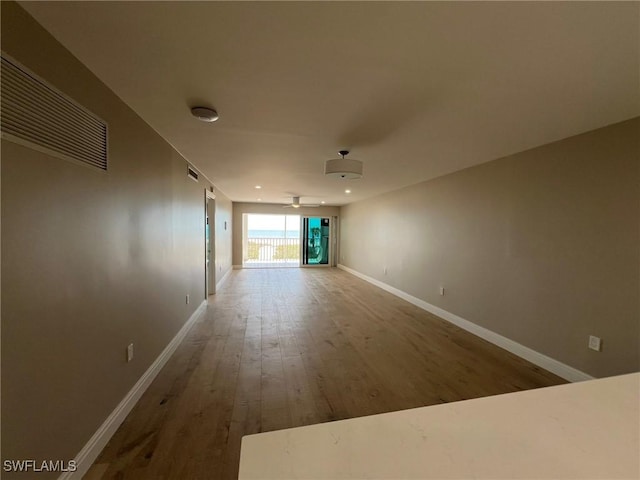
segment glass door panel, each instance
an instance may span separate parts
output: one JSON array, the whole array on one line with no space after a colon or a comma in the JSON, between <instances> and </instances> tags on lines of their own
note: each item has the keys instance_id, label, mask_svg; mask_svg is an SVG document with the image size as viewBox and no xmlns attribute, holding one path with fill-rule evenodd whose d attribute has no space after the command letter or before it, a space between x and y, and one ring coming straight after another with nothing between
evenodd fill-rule
<instances>
[{"instance_id":1,"label":"glass door panel","mask_svg":"<svg viewBox=\"0 0 640 480\"><path fill-rule=\"evenodd\" d=\"M302 233L302 265L309 266L328 266L330 255L330 229L331 223L329 217L303 217L301 235Z\"/></svg>"}]
</instances>

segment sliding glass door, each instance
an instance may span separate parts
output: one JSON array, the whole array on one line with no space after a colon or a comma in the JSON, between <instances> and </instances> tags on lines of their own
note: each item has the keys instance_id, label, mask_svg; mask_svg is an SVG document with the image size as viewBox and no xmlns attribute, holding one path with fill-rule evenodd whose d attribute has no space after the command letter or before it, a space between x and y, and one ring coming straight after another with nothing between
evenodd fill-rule
<instances>
[{"instance_id":1,"label":"sliding glass door","mask_svg":"<svg viewBox=\"0 0 640 480\"><path fill-rule=\"evenodd\" d=\"M330 240L331 236L331 221L329 217L320 217L306 216L302 218L302 227L301 231L302 263L303 266L329 266L331 255L331 244Z\"/></svg>"},{"instance_id":2,"label":"sliding glass door","mask_svg":"<svg viewBox=\"0 0 640 480\"><path fill-rule=\"evenodd\" d=\"M243 268L296 267L300 266L300 215L247 214L243 214Z\"/></svg>"}]
</instances>

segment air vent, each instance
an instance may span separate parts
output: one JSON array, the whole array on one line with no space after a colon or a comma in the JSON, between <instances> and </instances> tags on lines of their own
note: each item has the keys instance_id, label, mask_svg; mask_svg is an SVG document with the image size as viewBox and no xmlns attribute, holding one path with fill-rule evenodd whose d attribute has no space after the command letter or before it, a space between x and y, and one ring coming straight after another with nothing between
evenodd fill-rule
<instances>
[{"instance_id":1,"label":"air vent","mask_svg":"<svg viewBox=\"0 0 640 480\"><path fill-rule=\"evenodd\" d=\"M2 86L0 126L2 137L60 157L81 162L107 171L107 124L15 62L2 56L1 61L1 78Z\"/></svg>"},{"instance_id":2,"label":"air vent","mask_svg":"<svg viewBox=\"0 0 640 480\"><path fill-rule=\"evenodd\" d=\"M197 182L198 180L198 174L195 170L190 167L188 167L188 177L192 179Z\"/></svg>"}]
</instances>

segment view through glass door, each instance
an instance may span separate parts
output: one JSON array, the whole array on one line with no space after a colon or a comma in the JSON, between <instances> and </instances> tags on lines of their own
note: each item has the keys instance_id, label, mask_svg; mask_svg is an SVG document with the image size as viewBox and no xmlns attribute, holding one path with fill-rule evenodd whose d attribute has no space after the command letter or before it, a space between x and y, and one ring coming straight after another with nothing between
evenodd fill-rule
<instances>
[{"instance_id":1,"label":"view through glass door","mask_svg":"<svg viewBox=\"0 0 640 480\"><path fill-rule=\"evenodd\" d=\"M243 268L296 267L300 266L300 215L293 215L243 214Z\"/></svg>"},{"instance_id":2,"label":"view through glass door","mask_svg":"<svg viewBox=\"0 0 640 480\"><path fill-rule=\"evenodd\" d=\"M303 217L302 234L302 265L307 266L329 266L330 252L330 243L331 225L330 218L326 217L313 217Z\"/></svg>"}]
</instances>

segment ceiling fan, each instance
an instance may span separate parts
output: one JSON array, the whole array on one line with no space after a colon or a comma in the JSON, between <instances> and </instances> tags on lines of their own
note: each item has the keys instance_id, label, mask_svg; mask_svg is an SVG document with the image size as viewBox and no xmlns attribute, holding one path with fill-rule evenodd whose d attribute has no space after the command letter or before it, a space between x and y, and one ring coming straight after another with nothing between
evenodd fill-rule
<instances>
[{"instance_id":1,"label":"ceiling fan","mask_svg":"<svg viewBox=\"0 0 640 480\"><path fill-rule=\"evenodd\" d=\"M311 208L315 207L319 207L319 205L317 204L301 204L300 201L300 196L294 196L293 195L291 204L289 204L282 207L285 208L292 208L307 207L307 208L311 207Z\"/></svg>"}]
</instances>

